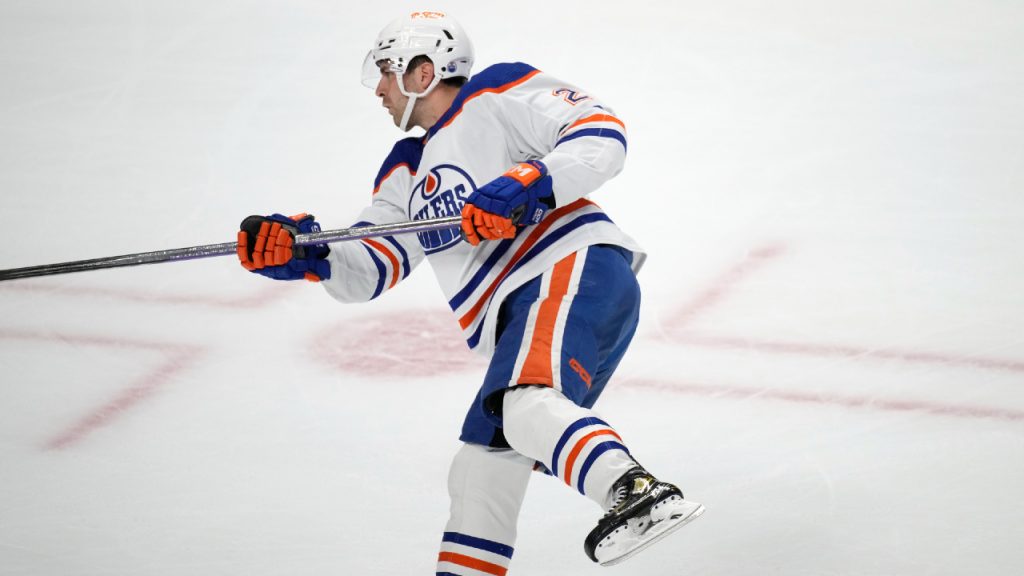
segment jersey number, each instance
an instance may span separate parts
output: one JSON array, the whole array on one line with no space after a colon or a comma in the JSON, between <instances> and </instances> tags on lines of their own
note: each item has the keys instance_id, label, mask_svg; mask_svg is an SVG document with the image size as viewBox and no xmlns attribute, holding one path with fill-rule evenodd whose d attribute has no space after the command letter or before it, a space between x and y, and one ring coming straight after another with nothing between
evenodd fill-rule
<instances>
[{"instance_id":1,"label":"jersey number","mask_svg":"<svg viewBox=\"0 0 1024 576\"><path fill-rule=\"evenodd\" d=\"M563 100L573 106L590 98L589 96L582 94L568 88L561 88L553 91L553 96L561 96Z\"/></svg>"}]
</instances>

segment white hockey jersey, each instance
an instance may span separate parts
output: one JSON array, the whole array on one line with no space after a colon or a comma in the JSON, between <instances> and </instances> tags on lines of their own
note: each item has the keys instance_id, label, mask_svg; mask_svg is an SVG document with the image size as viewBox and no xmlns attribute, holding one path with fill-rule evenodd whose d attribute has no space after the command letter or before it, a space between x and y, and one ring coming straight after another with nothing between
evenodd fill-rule
<instances>
[{"instance_id":1,"label":"white hockey jersey","mask_svg":"<svg viewBox=\"0 0 1024 576\"><path fill-rule=\"evenodd\" d=\"M612 244L634 252L633 269L638 270L645 257L640 247L586 196L622 170L627 147L624 125L611 110L577 88L521 63L493 65L474 76L459 92L451 107L423 137L402 139L395 145L376 178L371 205L363 210L356 225L372 225L458 215L467 197L478 187L493 180L517 163L538 158L548 166L557 207L548 211L540 223L520 229L515 239L482 242L477 248L462 240L458 229L332 244L329 257L333 276L322 283L331 295L344 303L372 300L401 281L426 257L471 348L489 357L493 353L498 310L506 295L548 269L565 256L591 244Z\"/></svg>"}]
</instances>

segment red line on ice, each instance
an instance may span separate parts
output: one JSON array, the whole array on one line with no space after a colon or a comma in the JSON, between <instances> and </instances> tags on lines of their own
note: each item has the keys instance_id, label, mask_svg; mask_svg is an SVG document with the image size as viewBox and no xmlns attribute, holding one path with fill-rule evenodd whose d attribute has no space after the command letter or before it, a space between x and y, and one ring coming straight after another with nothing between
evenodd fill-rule
<instances>
[{"instance_id":1,"label":"red line on ice","mask_svg":"<svg viewBox=\"0 0 1024 576\"><path fill-rule=\"evenodd\" d=\"M61 450L79 441L93 431L109 424L118 416L142 402L179 372L195 361L201 351L200 347L194 345L126 339L93 335L74 335L13 330L0 330L0 339L8 339L69 344L79 346L94 346L108 348L128 348L149 350L163 354L165 358L160 365L135 381L131 386L117 394L114 398L90 412L46 441L43 447L48 450Z\"/></svg>"},{"instance_id":2,"label":"red line on ice","mask_svg":"<svg viewBox=\"0 0 1024 576\"><path fill-rule=\"evenodd\" d=\"M946 404L909 400L890 400L864 396L846 396L765 388L706 385L684 383L650 379L624 379L617 385L621 387L654 390L679 394L684 394L715 398L737 398L745 400L774 400L798 403L841 406L843 407L896 412L916 412L942 416L979 419L997 419L1013 421L1024 421L1024 412L1017 410Z\"/></svg>"},{"instance_id":3,"label":"red line on ice","mask_svg":"<svg viewBox=\"0 0 1024 576\"><path fill-rule=\"evenodd\" d=\"M117 417L149 397L162 385L187 366L191 359L191 354L187 355L176 354L149 373L140 378L127 389L121 392L110 401L97 408L47 441L43 446L48 450L61 450L77 442L96 429L106 426Z\"/></svg>"},{"instance_id":4,"label":"red line on ice","mask_svg":"<svg viewBox=\"0 0 1024 576\"><path fill-rule=\"evenodd\" d=\"M819 357L851 357L898 360L906 362L940 364L1016 372L1024 372L1024 361L922 351L873 349L842 345L812 344L707 336L685 331L687 324L726 298L732 288L784 252L785 246L778 244L767 244L751 251L748 257L722 274L672 315L667 322L669 339L678 343L712 348L754 350L768 353L789 354Z\"/></svg>"},{"instance_id":5,"label":"red line on ice","mask_svg":"<svg viewBox=\"0 0 1024 576\"><path fill-rule=\"evenodd\" d=\"M670 332L674 332L692 322L696 317L717 304L727 296L730 289L771 260L776 258L784 252L785 247L778 244L768 244L750 252L746 258L722 274L706 288L670 316L666 323L670 328Z\"/></svg>"}]
</instances>

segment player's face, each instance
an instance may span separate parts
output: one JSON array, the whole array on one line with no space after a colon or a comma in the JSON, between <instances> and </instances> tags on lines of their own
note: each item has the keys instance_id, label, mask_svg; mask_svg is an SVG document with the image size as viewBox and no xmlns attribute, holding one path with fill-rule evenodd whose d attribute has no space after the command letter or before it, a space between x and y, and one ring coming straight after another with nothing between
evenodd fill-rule
<instances>
[{"instance_id":1,"label":"player's face","mask_svg":"<svg viewBox=\"0 0 1024 576\"><path fill-rule=\"evenodd\" d=\"M379 62L381 77L376 88L376 95L382 99L382 104L390 113L396 126L400 126L402 117L405 111L409 98L403 94L399 85L397 74L389 70L387 61ZM406 72L402 78L405 90L410 93L420 93L426 90L429 84L429 76L432 72L432 67L423 71L425 64L421 64L416 70ZM421 125L418 110L414 109L410 117L409 127Z\"/></svg>"},{"instance_id":2,"label":"player's face","mask_svg":"<svg viewBox=\"0 0 1024 576\"><path fill-rule=\"evenodd\" d=\"M396 126L400 125L401 119L408 101L408 97L404 96L399 88L396 74L390 71L386 62L380 62L381 76L375 91L376 95L382 99L382 104L388 111L391 116Z\"/></svg>"}]
</instances>

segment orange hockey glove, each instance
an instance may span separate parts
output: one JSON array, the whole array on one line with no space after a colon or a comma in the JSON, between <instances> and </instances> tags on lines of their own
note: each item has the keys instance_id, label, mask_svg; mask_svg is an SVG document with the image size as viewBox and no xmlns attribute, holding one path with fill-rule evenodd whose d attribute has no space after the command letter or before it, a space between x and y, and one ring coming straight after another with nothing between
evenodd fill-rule
<instances>
[{"instance_id":1,"label":"orange hockey glove","mask_svg":"<svg viewBox=\"0 0 1024 576\"><path fill-rule=\"evenodd\" d=\"M238 234L237 251L241 265L248 270L277 280L292 280L303 279L318 281L331 278L330 265L326 258L330 250L326 244L294 247L295 234L321 231L319 225L311 215L301 214L290 218L279 214L267 216L251 216L242 221Z\"/></svg>"},{"instance_id":2,"label":"orange hockey glove","mask_svg":"<svg viewBox=\"0 0 1024 576\"><path fill-rule=\"evenodd\" d=\"M503 175L479 188L469 196L462 210L462 231L465 239L475 246L482 240L514 238L518 228L538 223L546 211L555 205L552 187L552 180L545 165L541 161L534 160L516 165Z\"/></svg>"}]
</instances>

